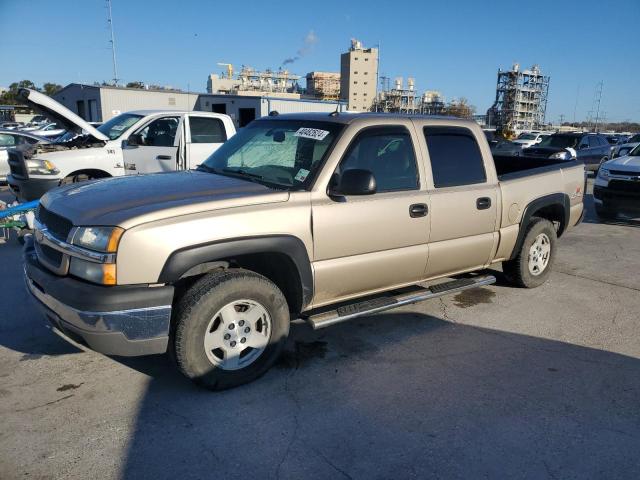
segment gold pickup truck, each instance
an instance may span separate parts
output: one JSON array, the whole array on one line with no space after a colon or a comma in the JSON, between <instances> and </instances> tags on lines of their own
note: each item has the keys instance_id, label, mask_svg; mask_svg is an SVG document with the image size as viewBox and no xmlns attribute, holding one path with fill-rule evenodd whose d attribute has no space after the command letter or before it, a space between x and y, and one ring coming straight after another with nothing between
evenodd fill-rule
<instances>
[{"instance_id":1,"label":"gold pickup truck","mask_svg":"<svg viewBox=\"0 0 640 480\"><path fill-rule=\"evenodd\" d=\"M396 115L325 113L313 114L270 115L243 128L195 170L107 179L64 186L49 192L41 199L34 234L25 248L26 285L55 327L67 336L105 354L130 356L170 352L184 375L209 389L224 389L248 382L266 372L282 351L292 320L303 319L318 328L407 304L495 282L493 275L463 275L501 262L505 275L518 287L535 287L547 280L555 258L557 238L582 221L585 180L584 164L572 161L492 156L483 132L475 122L456 119Z\"/></svg>"}]
</instances>

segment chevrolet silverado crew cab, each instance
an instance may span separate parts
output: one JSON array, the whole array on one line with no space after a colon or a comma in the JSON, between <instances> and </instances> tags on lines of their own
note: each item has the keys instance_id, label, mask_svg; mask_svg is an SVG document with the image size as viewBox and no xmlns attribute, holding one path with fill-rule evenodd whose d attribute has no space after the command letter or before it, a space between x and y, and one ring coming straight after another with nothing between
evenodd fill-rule
<instances>
[{"instance_id":1,"label":"chevrolet silverado crew cab","mask_svg":"<svg viewBox=\"0 0 640 480\"><path fill-rule=\"evenodd\" d=\"M608 161L602 164L597 174L594 184L593 196L596 213L603 219L614 217L619 213L631 215L640 215L640 143L626 155Z\"/></svg>"},{"instance_id":2,"label":"chevrolet silverado crew cab","mask_svg":"<svg viewBox=\"0 0 640 480\"><path fill-rule=\"evenodd\" d=\"M376 114L317 114L274 115L256 120L233 136L194 171L105 179L57 188L41 198L34 235L25 248L25 272L28 289L57 329L93 349L111 355L140 355L170 352L183 374L209 389L223 389L251 381L265 372L281 353L292 320L304 320L316 328L496 281L493 276L471 275L425 287L424 283L502 263L504 272L517 286L535 287L547 280L555 259L557 238L580 222L583 214L584 165L574 161L494 157L478 124L460 119Z\"/></svg>"},{"instance_id":3,"label":"chevrolet silverado crew cab","mask_svg":"<svg viewBox=\"0 0 640 480\"><path fill-rule=\"evenodd\" d=\"M230 116L207 112L170 110L164 111L141 110L124 113L113 118L96 128L48 96L30 89L21 89L18 96L21 101L64 126L67 132L53 144L37 146L29 152L9 151L9 166L11 173L7 178L10 188L17 197L24 201L36 200L49 190L60 185L93 179L153 172L161 172L190 169L201 163L229 138L235 134L235 128Z\"/></svg>"}]
</instances>

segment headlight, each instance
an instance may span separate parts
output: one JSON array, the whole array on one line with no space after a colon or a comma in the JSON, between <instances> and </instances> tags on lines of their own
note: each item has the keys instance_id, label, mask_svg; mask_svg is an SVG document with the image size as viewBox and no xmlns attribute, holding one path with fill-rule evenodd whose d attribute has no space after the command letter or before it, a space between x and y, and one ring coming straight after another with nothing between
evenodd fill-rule
<instances>
[{"instance_id":1,"label":"headlight","mask_svg":"<svg viewBox=\"0 0 640 480\"><path fill-rule=\"evenodd\" d=\"M110 253L116 253L119 241L124 231L121 227L78 227L73 237L72 244L96 251Z\"/></svg>"},{"instance_id":2,"label":"headlight","mask_svg":"<svg viewBox=\"0 0 640 480\"><path fill-rule=\"evenodd\" d=\"M558 152L553 154L548 158L554 159L558 159L567 160L571 158L571 154L569 152L565 151L561 152Z\"/></svg>"},{"instance_id":3,"label":"headlight","mask_svg":"<svg viewBox=\"0 0 640 480\"><path fill-rule=\"evenodd\" d=\"M604 167L601 166L598 171L598 177L603 178L608 178L610 175L610 173L608 169Z\"/></svg>"},{"instance_id":4,"label":"headlight","mask_svg":"<svg viewBox=\"0 0 640 480\"><path fill-rule=\"evenodd\" d=\"M42 175L54 175L59 173L59 171L53 163L47 160L35 159L29 159L25 162L29 174Z\"/></svg>"},{"instance_id":5,"label":"headlight","mask_svg":"<svg viewBox=\"0 0 640 480\"><path fill-rule=\"evenodd\" d=\"M69 272L73 275L91 282L103 285L116 285L116 264L95 263L74 257L70 259Z\"/></svg>"}]
</instances>

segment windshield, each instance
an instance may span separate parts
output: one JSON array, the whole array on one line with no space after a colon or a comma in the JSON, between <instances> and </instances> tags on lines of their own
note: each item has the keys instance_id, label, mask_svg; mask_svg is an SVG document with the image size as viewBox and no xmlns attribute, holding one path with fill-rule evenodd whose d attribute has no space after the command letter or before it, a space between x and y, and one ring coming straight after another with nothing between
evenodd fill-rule
<instances>
[{"instance_id":1,"label":"windshield","mask_svg":"<svg viewBox=\"0 0 640 480\"><path fill-rule=\"evenodd\" d=\"M143 117L142 115L128 113L124 113L113 118L99 126L97 130L109 137L112 140L119 138L125 131Z\"/></svg>"},{"instance_id":2,"label":"windshield","mask_svg":"<svg viewBox=\"0 0 640 480\"><path fill-rule=\"evenodd\" d=\"M518 138L520 140L535 140L537 136L533 134L529 133L525 134L521 134Z\"/></svg>"},{"instance_id":3,"label":"windshield","mask_svg":"<svg viewBox=\"0 0 640 480\"><path fill-rule=\"evenodd\" d=\"M328 122L297 120L258 120L251 123L232 137L210 156L198 169L229 176L238 176L269 185L291 189L301 189L307 180L313 177L329 148L343 127L339 124Z\"/></svg>"},{"instance_id":4,"label":"windshield","mask_svg":"<svg viewBox=\"0 0 640 480\"><path fill-rule=\"evenodd\" d=\"M638 145L630 151L627 155L628 156L640 156L640 145Z\"/></svg>"},{"instance_id":5,"label":"windshield","mask_svg":"<svg viewBox=\"0 0 640 480\"><path fill-rule=\"evenodd\" d=\"M577 145L580 137L576 136L566 135L552 135L544 138L538 144L539 147L569 148L575 148Z\"/></svg>"}]
</instances>

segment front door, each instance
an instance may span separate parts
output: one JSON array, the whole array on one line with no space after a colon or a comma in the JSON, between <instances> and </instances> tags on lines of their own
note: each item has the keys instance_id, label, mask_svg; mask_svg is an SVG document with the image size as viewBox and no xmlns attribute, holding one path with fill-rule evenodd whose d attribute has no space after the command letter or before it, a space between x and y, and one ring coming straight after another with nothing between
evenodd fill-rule
<instances>
[{"instance_id":1,"label":"front door","mask_svg":"<svg viewBox=\"0 0 640 480\"><path fill-rule=\"evenodd\" d=\"M193 114L188 114L187 119L188 125L186 129L187 135L186 141L187 161L187 168L194 169L205 160L227 140L226 130L222 120L218 118Z\"/></svg>"},{"instance_id":2,"label":"front door","mask_svg":"<svg viewBox=\"0 0 640 480\"><path fill-rule=\"evenodd\" d=\"M414 145L410 132L404 126L365 129L354 138L334 174L335 183L343 172L350 169L365 169L373 172L378 190L374 195L331 197L326 194L312 200L312 215L314 242L315 306L334 300L351 297L396 285L413 283L423 276L428 254L427 242L429 233L428 196L421 186Z\"/></svg>"},{"instance_id":3,"label":"front door","mask_svg":"<svg viewBox=\"0 0 640 480\"><path fill-rule=\"evenodd\" d=\"M428 152L434 186L429 191L431 206L429 214L431 219L431 233L429 241L429 260L425 277L433 277L484 266L489 262L494 245L498 204L498 187L496 179L489 178L477 140L472 131L466 128L425 126L423 132Z\"/></svg>"},{"instance_id":4,"label":"front door","mask_svg":"<svg viewBox=\"0 0 640 480\"><path fill-rule=\"evenodd\" d=\"M181 122L180 116L167 116L154 119L133 133L138 139L138 145L127 145L123 150L126 174L137 174L170 171L176 170L178 158L178 145Z\"/></svg>"}]
</instances>

